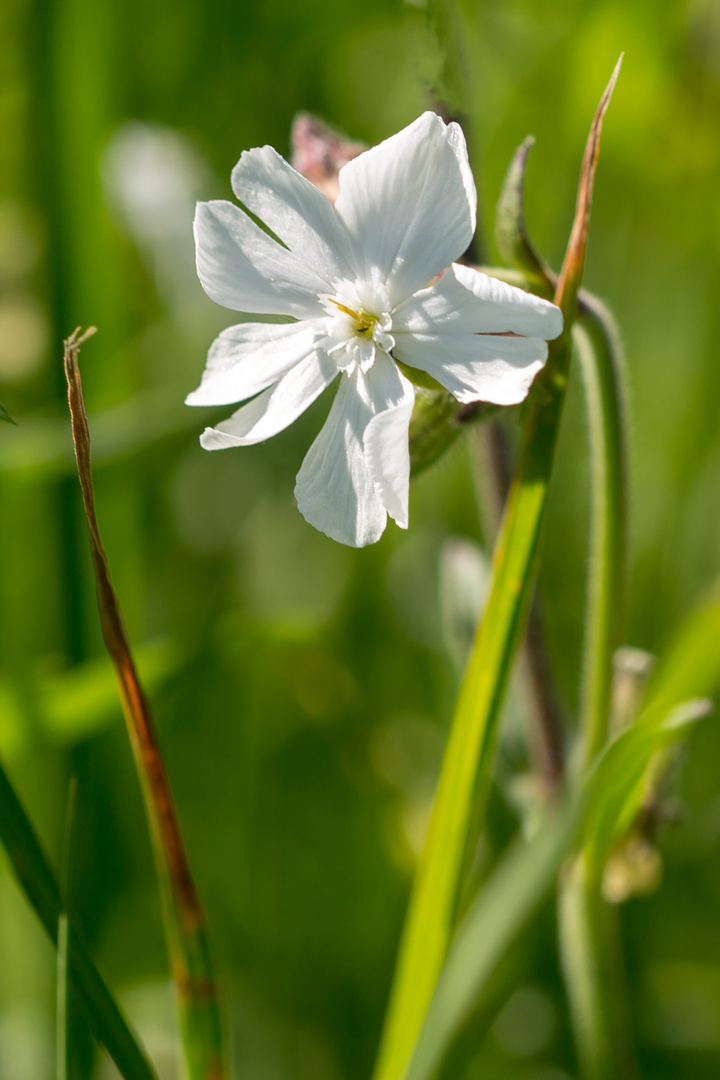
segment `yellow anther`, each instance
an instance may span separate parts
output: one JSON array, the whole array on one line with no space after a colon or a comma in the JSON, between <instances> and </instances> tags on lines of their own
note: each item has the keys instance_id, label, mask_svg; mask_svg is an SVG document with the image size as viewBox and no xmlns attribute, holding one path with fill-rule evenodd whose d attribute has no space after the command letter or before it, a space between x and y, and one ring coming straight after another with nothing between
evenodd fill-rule
<instances>
[{"instance_id":1,"label":"yellow anther","mask_svg":"<svg viewBox=\"0 0 720 1080\"><path fill-rule=\"evenodd\" d=\"M360 316L357 312L331 297L328 299L341 311L357 322L361 321Z\"/></svg>"},{"instance_id":2,"label":"yellow anther","mask_svg":"<svg viewBox=\"0 0 720 1080\"><path fill-rule=\"evenodd\" d=\"M330 301L341 311L353 319L357 333L364 336L371 335L373 326L377 319L374 315L367 313L362 309L358 312L352 309L333 298L329 297Z\"/></svg>"}]
</instances>

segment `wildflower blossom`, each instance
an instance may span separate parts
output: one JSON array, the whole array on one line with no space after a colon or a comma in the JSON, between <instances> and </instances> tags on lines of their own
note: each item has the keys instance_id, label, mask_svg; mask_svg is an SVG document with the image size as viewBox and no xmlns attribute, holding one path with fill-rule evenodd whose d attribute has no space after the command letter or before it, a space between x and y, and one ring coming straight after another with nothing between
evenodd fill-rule
<instances>
[{"instance_id":1,"label":"wildflower blossom","mask_svg":"<svg viewBox=\"0 0 720 1080\"><path fill-rule=\"evenodd\" d=\"M335 206L269 146L244 152L231 176L237 199L274 234L262 229L245 210L225 200L198 204L195 225L198 275L209 297L232 310L293 319L282 323L244 322L223 331L211 347L201 386L186 399L191 405L222 405L250 400L226 420L202 433L201 444L208 450L259 443L287 427L339 376L339 387L326 421L299 470L295 491L298 507L308 522L338 541L360 547L378 540L390 515L400 527L407 527L410 462L407 431L414 403L412 368L431 376L462 402L485 401L505 405L520 403L547 356L547 341L562 332L562 314L554 305L453 261L466 250L476 227L476 193L461 129L428 111L399 133L350 161L341 169Z\"/></svg>"}]
</instances>

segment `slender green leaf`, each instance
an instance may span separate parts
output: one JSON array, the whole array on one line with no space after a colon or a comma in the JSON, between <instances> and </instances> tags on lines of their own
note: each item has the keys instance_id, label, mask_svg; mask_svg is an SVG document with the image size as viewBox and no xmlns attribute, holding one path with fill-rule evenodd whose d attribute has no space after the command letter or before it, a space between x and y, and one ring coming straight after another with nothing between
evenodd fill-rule
<instances>
[{"instance_id":1,"label":"slender green leaf","mask_svg":"<svg viewBox=\"0 0 720 1080\"><path fill-rule=\"evenodd\" d=\"M534 576L534 559L546 501L569 370L571 350L571 332L584 265L593 184L602 122L618 72L617 67L594 118L583 161L575 218L555 297L565 316L565 329L560 338L550 344L547 366L533 388L518 463L494 555L494 576L489 598L457 702L425 845L413 888L376 1073L377 1080L398 1080L405 1072L449 944L455 918L458 893L475 798L489 786L497 724L515 646L520 635Z\"/></svg>"},{"instance_id":2,"label":"slender green leaf","mask_svg":"<svg viewBox=\"0 0 720 1080\"><path fill-rule=\"evenodd\" d=\"M71 985L84 1010L95 1035L105 1046L125 1080L155 1080L154 1072L76 932L69 926L67 951ZM58 930L62 909L59 887L35 832L5 772L0 765L0 839L7 851L18 881L52 941L57 944Z\"/></svg>"},{"instance_id":3,"label":"slender green leaf","mask_svg":"<svg viewBox=\"0 0 720 1080\"><path fill-rule=\"evenodd\" d=\"M68 1070L68 978L69 972L68 959L69 926L67 914L64 910L60 915L58 922L56 976L56 1080L67 1080Z\"/></svg>"},{"instance_id":4,"label":"slender green leaf","mask_svg":"<svg viewBox=\"0 0 720 1080\"><path fill-rule=\"evenodd\" d=\"M68 793L60 873L60 896L62 908L58 922L56 974L56 1080L67 1080L68 1070L69 1030L69 967L68 963L69 925L68 917L69 895L72 867L74 813L77 784L76 778L72 777Z\"/></svg>"}]
</instances>

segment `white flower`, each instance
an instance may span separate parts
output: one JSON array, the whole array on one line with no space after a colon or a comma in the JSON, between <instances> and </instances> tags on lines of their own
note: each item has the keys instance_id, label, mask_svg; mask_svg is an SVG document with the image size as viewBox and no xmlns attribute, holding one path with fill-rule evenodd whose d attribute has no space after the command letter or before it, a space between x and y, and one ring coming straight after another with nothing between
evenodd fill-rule
<instances>
[{"instance_id":1,"label":"white flower","mask_svg":"<svg viewBox=\"0 0 720 1080\"><path fill-rule=\"evenodd\" d=\"M357 547L378 541L389 515L407 528L409 483L408 428L414 401L414 386L394 361L431 375L461 402L485 401L506 405L522 401L547 355L547 340L562 332L562 314L554 305L467 267L451 263L466 250L476 227L476 193L461 129L428 111L404 130L346 164L339 173L340 193L334 205L269 146L244 152L232 174L232 187L240 202L275 235L269 235L244 210L225 200L198 204L195 222L198 275L207 294L216 302L238 311L293 318L283 323L245 322L223 331L211 347L201 386L186 399L191 405L225 405L253 398L225 421L204 431L200 442L208 450L259 443L287 427L340 375L340 384L327 419L298 472L295 494L305 520L336 540ZM449 266L434 284L427 284Z\"/></svg>"}]
</instances>

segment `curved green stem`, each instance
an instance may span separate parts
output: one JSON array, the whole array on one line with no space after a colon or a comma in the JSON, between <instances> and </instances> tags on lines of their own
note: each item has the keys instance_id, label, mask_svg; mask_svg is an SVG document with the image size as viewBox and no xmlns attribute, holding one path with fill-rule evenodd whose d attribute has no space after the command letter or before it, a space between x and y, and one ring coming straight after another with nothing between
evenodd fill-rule
<instances>
[{"instance_id":1,"label":"curved green stem","mask_svg":"<svg viewBox=\"0 0 720 1080\"><path fill-rule=\"evenodd\" d=\"M566 869L561 882L558 911L560 952L562 968L568 992L569 1003L582 1080L610 1080L614 1075L611 1027L607 1006L607 995L600 967L601 948L597 909L600 899L597 883L588 880L586 863L582 854L574 859Z\"/></svg>"},{"instance_id":2,"label":"curved green stem","mask_svg":"<svg viewBox=\"0 0 720 1080\"><path fill-rule=\"evenodd\" d=\"M621 643L625 603L627 511L627 461L625 416L620 347L613 320L600 301L583 292L578 303L582 323L574 327L574 337L584 381L588 416L591 470L591 508L589 568L581 690L577 768L582 779L607 741L608 732L613 653ZM567 989L581 1073L584 1080L609 1080L631 1074L628 1041L615 1004L623 984L619 944L608 923L612 914L602 898L597 874L590 873L585 853L581 851L571 862L561 880L559 899L559 935L562 966Z\"/></svg>"},{"instance_id":3,"label":"curved green stem","mask_svg":"<svg viewBox=\"0 0 720 1080\"><path fill-rule=\"evenodd\" d=\"M584 292L579 304L580 324L575 326L574 335L585 388L589 428L591 483L590 551L580 704L578 769L583 773L605 743L608 729L613 654L622 642L625 611L627 525L627 444L622 364L618 333L610 314L601 302Z\"/></svg>"}]
</instances>

